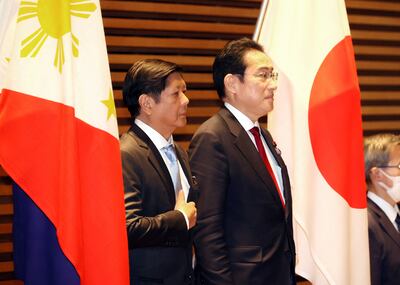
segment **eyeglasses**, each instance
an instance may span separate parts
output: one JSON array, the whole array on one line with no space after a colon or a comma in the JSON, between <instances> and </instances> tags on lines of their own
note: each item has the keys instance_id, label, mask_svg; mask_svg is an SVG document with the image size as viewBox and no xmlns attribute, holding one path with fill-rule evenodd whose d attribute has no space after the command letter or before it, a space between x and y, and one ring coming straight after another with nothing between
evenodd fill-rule
<instances>
[{"instance_id":1,"label":"eyeglasses","mask_svg":"<svg viewBox=\"0 0 400 285\"><path fill-rule=\"evenodd\" d=\"M396 168L400 169L400 163L397 165L385 165L377 166L377 168Z\"/></svg>"},{"instance_id":2,"label":"eyeglasses","mask_svg":"<svg viewBox=\"0 0 400 285\"><path fill-rule=\"evenodd\" d=\"M277 81L278 79L278 72L268 71L263 71L258 73L252 74L245 73L245 75L249 75L254 77L260 79L260 81L265 82L270 79Z\"/></svg>"}]
</instances>

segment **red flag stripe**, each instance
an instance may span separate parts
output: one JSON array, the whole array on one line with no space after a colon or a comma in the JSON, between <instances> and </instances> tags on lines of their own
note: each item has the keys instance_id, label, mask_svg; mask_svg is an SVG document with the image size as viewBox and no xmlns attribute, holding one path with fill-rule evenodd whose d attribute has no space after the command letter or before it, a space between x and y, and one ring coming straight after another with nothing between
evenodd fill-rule
<instances>
[{"instance_id":1,"label":"red flag stripe","mask_svg":"<svg viewBox=\"0 0 400 285\"><path fill-rule=\"evenodd\" d=\"M97 129L74 117L74 109L64 105L9 90L3 89L0 98L0 136L2 140L0 147L0 161L11 177L22 187L54 224L57 229L57 235L62 249L78 271L82 284L129 284L127 274L115 274L119 272L128 272L128 260L126 235L117 235L109 230L111 228L121 233L125 233L124 212L115 210L124 208L123 201L121 170L118 139L103 131ZM19 143L22 139L27 140L23 143Z\"/></svg>"}]
</instances>

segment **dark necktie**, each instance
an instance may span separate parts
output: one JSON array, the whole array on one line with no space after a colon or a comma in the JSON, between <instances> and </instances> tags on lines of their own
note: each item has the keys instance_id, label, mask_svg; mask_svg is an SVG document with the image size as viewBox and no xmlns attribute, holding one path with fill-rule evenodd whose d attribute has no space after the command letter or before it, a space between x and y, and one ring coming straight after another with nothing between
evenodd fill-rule
<instances>
[{"instance_id":1,"label":"dark necktie","mask_svg":"<svg viewBox=\"0 0 400 285\"><path fill-rule=\"evenodd\" d=\"M395 223L396 221L398 231L400 232L400 216L398 213L395 220Z\"/></svg>"},{"instance_id":2,"label":"dark necktie","mask_svg":"<svg viewBox=\"0 0 400 285\"><path fill-rule=\"evenodd\" d=\"M277 190L279 197L284 208L285 208L285 204L280 190L271 166L269 162L263 145L261 139L259 129L258 127L253 127L250 131L253 135L255 139L256 145L259 153L271 177L272 178Z\"/></svg>"}]
</instances>

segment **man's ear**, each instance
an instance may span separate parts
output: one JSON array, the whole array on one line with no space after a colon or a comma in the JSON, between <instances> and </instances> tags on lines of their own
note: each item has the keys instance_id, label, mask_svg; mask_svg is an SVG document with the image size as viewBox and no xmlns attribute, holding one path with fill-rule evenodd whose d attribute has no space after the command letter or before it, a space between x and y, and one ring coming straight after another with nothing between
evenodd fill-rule
<instances>
[{"instance_id":1,"label":"man's ear","mask_svg":"<svg viewBox=\"0 0 400 285\"><path fill-rule=\"evenodd\" d=\"M369 170L369 174L371 181L373 181L377 182L382 181L383 178L384 180L384 176L379 168L375 167L372 167L370 171Z\"/></svg>"},{"instance_id":2,"label":"man's ear","mask_svg":"<svg viewBox=\"0 0 400 285\"><path fill-rule=\"evenodd\" d=\"M153 98L150 96L146 94L143 94L139 96L139 100L138 101L140 106L141 112L142 113L149 115L151 114L152 109L154 102Z\"/></svg>"},{"instance_id":3,"label":"man's ear","mask_svg":"<svg viewBox=\"0 0 400 285\"><path fill-rule=\"evenodd\" d=\"M224 81L225 93L227 96L228 97L231 95L237 94L238 92L238 88L239 78L236 76L232 74L228 74L224 77Z\"/></svg>"}]
</instances>

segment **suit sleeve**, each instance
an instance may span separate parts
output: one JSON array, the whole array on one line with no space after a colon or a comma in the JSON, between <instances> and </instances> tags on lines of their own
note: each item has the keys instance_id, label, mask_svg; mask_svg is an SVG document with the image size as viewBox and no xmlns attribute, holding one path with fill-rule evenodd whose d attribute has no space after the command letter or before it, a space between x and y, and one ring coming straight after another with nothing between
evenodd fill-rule
<instances>
[{"instance_id":1,"label":"suit sleeve","mask_svg":"<svg viewBox=\"0 0 400 285\"><path fill-rule=\"evenodd\" d=\"M221 285L233 283L224 231L224 214L225 196L229 181L227 158L221 143L215 135L205 132L196 134L192 140L189 151L190 163L192 172L197 178L200 193L197 206L198 212L198 217L194 235L197 263L200 270L200 278L204 280L206 284L216 284Z\"/></svg>"},{"instance_id":2,"label":"suit sleeve","mask_svg":"<svg viewBox=\"0 0 400 285\"><path fill-rule=\"evenodd\" d=\"M382 268L383 259L382 261L383 255L383 245L382 240L380 237L379 226L371 219L369 219L369 230L368 228L369 236L369 243L370 259L371 281L371 285L381 285L381 271L386 269Z\"/></svg>"},{"instance_id":3,"label":"suit sleeve","mask_svg":"<svg viewBox=\"0 0 400 285\"><path fill-rule=\"evenodd\" d=\"M182 213L176 210L167 211L153 217L143 216L143 201L145 194L145 187L142 182L142 178L145 174L139 165L142 163L134 159L133 155L125 151L121 151L124 188L125 195L124 196L125 202L126 224L128 236L129 248L133 248L151 246L175 246L186 245L188 238L188 232L185 219Z\"/></svg>"}]
</instances>

